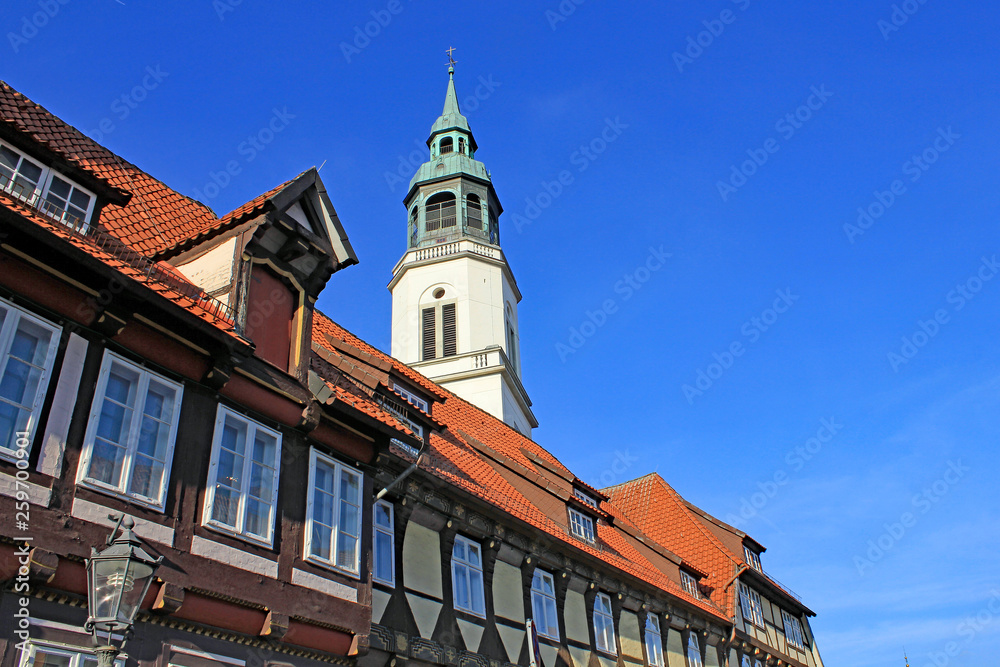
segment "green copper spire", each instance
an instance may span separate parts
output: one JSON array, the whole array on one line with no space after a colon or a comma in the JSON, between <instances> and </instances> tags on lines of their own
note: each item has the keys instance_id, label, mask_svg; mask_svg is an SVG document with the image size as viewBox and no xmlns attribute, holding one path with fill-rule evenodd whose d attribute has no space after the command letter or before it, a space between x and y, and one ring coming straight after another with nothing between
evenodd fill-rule
<instances>
[{"instance_id":1,"label":"green copper spire","mask_svg":"<svg viewBox=\"0 0 1000 667\"><path fill-rule=\"evenodd\" d=\"M449 66L449 79L444 106L441 116L436 120L431 129L430 141L438 134L450 130L457 130L466 134L475 149L475 145L467 119L461 113L454 82L454 66Z\"/></svg>"}]
</instances>

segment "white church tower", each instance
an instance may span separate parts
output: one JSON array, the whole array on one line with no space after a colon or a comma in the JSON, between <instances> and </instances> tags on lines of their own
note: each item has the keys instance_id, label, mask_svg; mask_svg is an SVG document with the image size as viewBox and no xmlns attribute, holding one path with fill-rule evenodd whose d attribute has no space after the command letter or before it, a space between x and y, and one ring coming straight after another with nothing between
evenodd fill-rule
<instances>
[{"instance_id":1,"label":"white church tower","mask_svg":"<svg viewBox=\"0 0 1000 667\"><path fill-rule=\"evenodd\" d=\"M408 250L394 268L389 288L392 295L392 355L458 395L495 416L528 437L538 424L531 410L531 403L521 383L517 308L522 296L501 248L498 219L502 209L485 166L475 158L477 145L468 123L459 108L451 66L443 113L434 123L427 141L430 159L416 171L404 200L408 222Z\"/></svg>"}]
</instances>

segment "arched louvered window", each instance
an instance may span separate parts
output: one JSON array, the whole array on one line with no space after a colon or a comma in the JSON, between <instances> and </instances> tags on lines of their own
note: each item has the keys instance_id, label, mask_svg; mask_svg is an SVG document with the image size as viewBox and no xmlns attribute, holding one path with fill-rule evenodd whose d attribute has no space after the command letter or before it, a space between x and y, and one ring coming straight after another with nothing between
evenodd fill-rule
<instances>
[{"instance_id":1,"label":"arched louvered window","mask_svg":"<svg viewBox=\"0 0 1000 667\"><path fill-rule=\"evenodd\" d=\"M428 232L437 230L443 228L454 227L456 224L456 198L453 193L443 192L434 195L428 200L425 211L425 228Z\"/></svg>"},{"instance_id":2,"label":"arched louvered window","mask_svg":"<svg viewBox=\"0 0 1000 667\"><path fill-rule=\"evenodd\" d=\"M479 230L483 230L482 207L480 198L474 194L469 194L466 198L466 221L467 227Z\"/></svg>"},{"instance_id":3,"label":"arched louvered window","mask_svg":"<svg viewBox=\"0 0 1000 667\"><path fill-rule=\"evenodd\" d=\"M450 137L444 137L439 143L439 153L443 155L444 154L453 152L454 148L453 139Z\"/></svg>"}]
</instances>

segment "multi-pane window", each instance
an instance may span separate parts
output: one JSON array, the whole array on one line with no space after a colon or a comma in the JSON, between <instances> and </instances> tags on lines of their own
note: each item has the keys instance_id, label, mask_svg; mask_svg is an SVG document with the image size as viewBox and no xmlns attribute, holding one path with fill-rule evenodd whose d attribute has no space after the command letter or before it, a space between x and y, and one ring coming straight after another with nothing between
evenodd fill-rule
<instances>
[{"instance_id":1,"label":"multi-pane window","mask_svg":"<svg viewBox=\"0 0 1000 667\"><path fill-rule=\"evenodd\" d=\"M758 571L762 571L762 568L760 560L759 553L755 551L748 546L744 545L745 562Z\"/></svg>"},{"instance_id":2,"label":"multi-pane window","mask_svg":"<svg viewBox=\"0 0 1000 667\"><path fill-rule=\"evenodd\" d=\"M428 201L425 208L425 230L429 232L444 228L452 227L456 226L456 198L454 194L446 192L433 195Z\"/></svg>"},{"instance_id":3,"label":"multi-pane window","mask_svg":"<svg viewBox=\"0 0 1000 667\"><path fill-rule=\"evenodd\" d=\"M35 317L0 298L0 454L13 455L17 450L18 432L30 440L37 424L57 348L59 329L50 323Z\"/></svg>"},{"instance_id":4,"label":"multi-pane window","mask_svg":"<svg viewBox=\"0 0 1000 667\"><path fill-rule=\"evenodd\" d=\"M20 667L97 667L98 661L93 653L31 642L27 644L22 652ZM125 662L123 658L116 661L116 667L121 667Z\"/></svg>"},{"instance_id":5,"label":"multi-pane window","mask_svg":"<svg viewBox=\"0 0 1000 667\"><path fill-rule=\"evenodd\" d=\"M454 604L455 608L480 616L485 617L484 585L481 546L477 543L459 534L455 540L452 557L452 575Z\"/></svg>"},{"instance_id":6,"label":"multi-pane window","mask_svg":"<svg viewBox=\"0 0 1000 667\"><path fill-rule=\"evenodd\" d=\"M220 405L216 422L205 507L205 524L266 544L271 545L276 510L281 439L280 433Z\"/></svg>"},{"instance_id":7,"label":"multi-pane window","mask_svg":"<svg viewBox=\"0 0 1000 667\"><path fill-rule=\"evenodd\" d=\"M373 542L373 580L390 586L394 586L394 537L393 506L388 502L383 500L375 503L373 510L374 537Z\"/></svg>"},{"instance_id":8,"label":"multi-pane window","mask_svg":"<svg viewBox=\"0 0 1000 667\"><path fill-rule=\"evenodd\" d=\"M744 619L751 622L759 627L764 627L764 620L761 599L758 593L741 582L740 587L740 597L741 607Z\"/></svg>"},{"instance_id":9,"label":"multi-pane window","mask_svg":"<svg viewBox=\"0 0 1000 667\"><path fill-rule=\"evenodd\" d=\"M547 638L559 640L559 633L557 609L553 575L536 568L533 575L531 595L534 625L539 635Z\"/></svg>"},{"instance_id":10,"label":"multi-pane window","mask_svg":"<svg viewBox=\"0 0 1000 667\"><path fill-rule=\"evenodd\" d=\"M0 189L40 209L48 215L75 228L84 228L94 207L95 196L67 179L56 174L53 170L33 161L8 145L0 144Z\"/></svg>"},{"instance_id":11,"label":"multi-pane window","mask_svg":"<svg viewBox=\"0 0 1000 667\"><path fill-rule=\"evenodd\" d=\"M337 462L313 448L310 457L309 490L307 513L305 551L309 559L356 574L360 572L361 505L362 479L361 473Z\"/></svg>"},{"instance_id":12,"label":"multi-pane window","mask_svg":"<svg viewBox=\"0 0 1000 667\"><path fill-rule=\"evenodd\" d=\"M648 663L651 667L664 667L665 663L663 654L659 618L655 615L651 613L647 615L645 627L645 644Z\"/></svg>"},{"instance_id":13,"label":"multi-pane window","mask_svg":"<svg viewBox=\"0 0 1000 667\"><path fill-rule=\"evenodd\" d=\"M593 497L579 489L574 489L573 493L574 497L582 501L586 504L594 508L598 508L598 501Z\"/></svg>"},{"instance_id":14,"label":"multi-pane window","mask_svg":"<svg viewBox=\"0 0 1000 667\"><path fill-rule=\"evenodd\" d=\"M782 609L782 618L785 630L786 638L789 644L801 650L806 649L802 628L798 619Z\"/></svg>"},{"instance_id":15,"label":"multi-pane window","mask_svg":"<svg viewBox=\"0 0 1000 667\"><path fill-rule=\"evenodd\" d=\"M417 396L399 385L394 383L392 391L398 395L406 401L424 412L429 414L429 407L427 401Z\"/></svg>"},{"instance_id":16,"label":"multi-pane window","mask_svg":"<svg viewBox=\"0 0 1000 667\"><path fill-rule=\"evenodd\" d=\"M681 569L680 573L680 577L683 590L696 599L700 597L697 581L694 577Z\"/></svg>"},{"instance_id":17,"label":"multi-pane window","mask_svg":"<svg viewBox=\"0 0 1000 667\"><path fill-rule=\"evenodd\" d=\"M453 356L457 354L456 304L452 302L423 308L421 312L421 338L422 360L428 360L443 357Z\"/></svg>"},{"instance_id":18,"label":"multi-pane window","mask_svg":"<svg viewBox=\"0 0 1000 667\"><path fill-rule=\"evenodd\" d=\"M110 352L106 352L100 373L83 450L78 481L87 485L120 494L161 509L164 505L181 404L182 386L142 368Z\"/></svg>"},{"instance_id":19,"label":"multi-pane window","mask_svg":"<svg viewBox=\"0 0 1000 667\"><path fill-rule=\"evenodd\" d=\"M572 534L589 542L595 542L594 522L592 518L571 507L568 509L570 520L570 526Z\"/></svg>"},{"instance_id":20,"label":"multi-pane window","mask_svg":"<svg viewBox=\"0 0 1000 667\"><path fill-rule=\"evenodd\" d=\"M603 652L615 655L617 654L615 636L614 623L610 598L606 593L598 593L595 597L593 613L594 632L597 648Z\"/></svg>"},{"instance_id":21,"label":"multi-pane window","mask_svg":"<svg viewBox=\"0 0 1000 667\"><path fill-rule=\"evenodd\" d=\"M702 658L700 644L696 633L690 630L688 634L687 651L687 663L688 667L703 667L703 663Z\"/></svg>"}]
</instances>

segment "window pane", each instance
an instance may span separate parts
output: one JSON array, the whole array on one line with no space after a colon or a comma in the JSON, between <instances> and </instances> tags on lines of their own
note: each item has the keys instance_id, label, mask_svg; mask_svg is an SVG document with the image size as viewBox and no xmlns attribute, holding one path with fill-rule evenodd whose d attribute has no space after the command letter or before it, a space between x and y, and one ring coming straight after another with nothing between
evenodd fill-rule
<instances>
[{"instance_id":1,"label":"window pane","mask_svg":"<svg viewBox=\"0 0 1000 667\"><path fill-rule=\"evenodd\" d=\"M374 510L374 518L376 525L388 528L392 528L390 507L380 503L375 505Z\"/></svg>"},{"instance_id":2,"label":"window pane","mask_svg":"<svg viewBox=\"0 0 1000 667\"><path fill-rule=\"evenodd\" d=\"M71 656L47 651L38 647L36 650L32 664L32 667L69 667L71 660Z\"/></svg>"},{"instance_id":3,"label":"window pane","mask_svg":"<svg viewBox=\"0 0 1000 667\"><path fill-rule=\"evenodd\" d=\"M471 609L482 614L485 611L483 577L482 572L474 569L470 568L469 573L470 577L470 581L469 585L471 594Z\"/></svg>"},{"instance_id":4,"label":"window pane","mask_svg":"<svg viewBox=\"0 0 1000 667\"><path fill-rule=\"evenodd\" d=\"M374 565L374 576L378 579L385 581L391 581L393 577L393 557L392 540L390 536L384 533L375 532Z\"/></svg>"},{"instance_id":5,"label":"window pane","mask_svg":"<svg viewBox=\"0 0 1000 667\"><path fill-rule=\"evenodd\" d=\"M357 554L358 538L341 532L338 538L338 546L337 565L354 571L357 567Z\"/></svg>"},{"instance_id":6,"label":"window pane","mask_svg":"<svg viewBox=\"0 0 1000 667\"><path fill-rule=\"evenodd\" d=\"M469 603L468 584L466 571L467 567L458 563L453 563L453 580L455 604L459 607L464 608L469 608Z\"/></svg>"}]
</instances>

